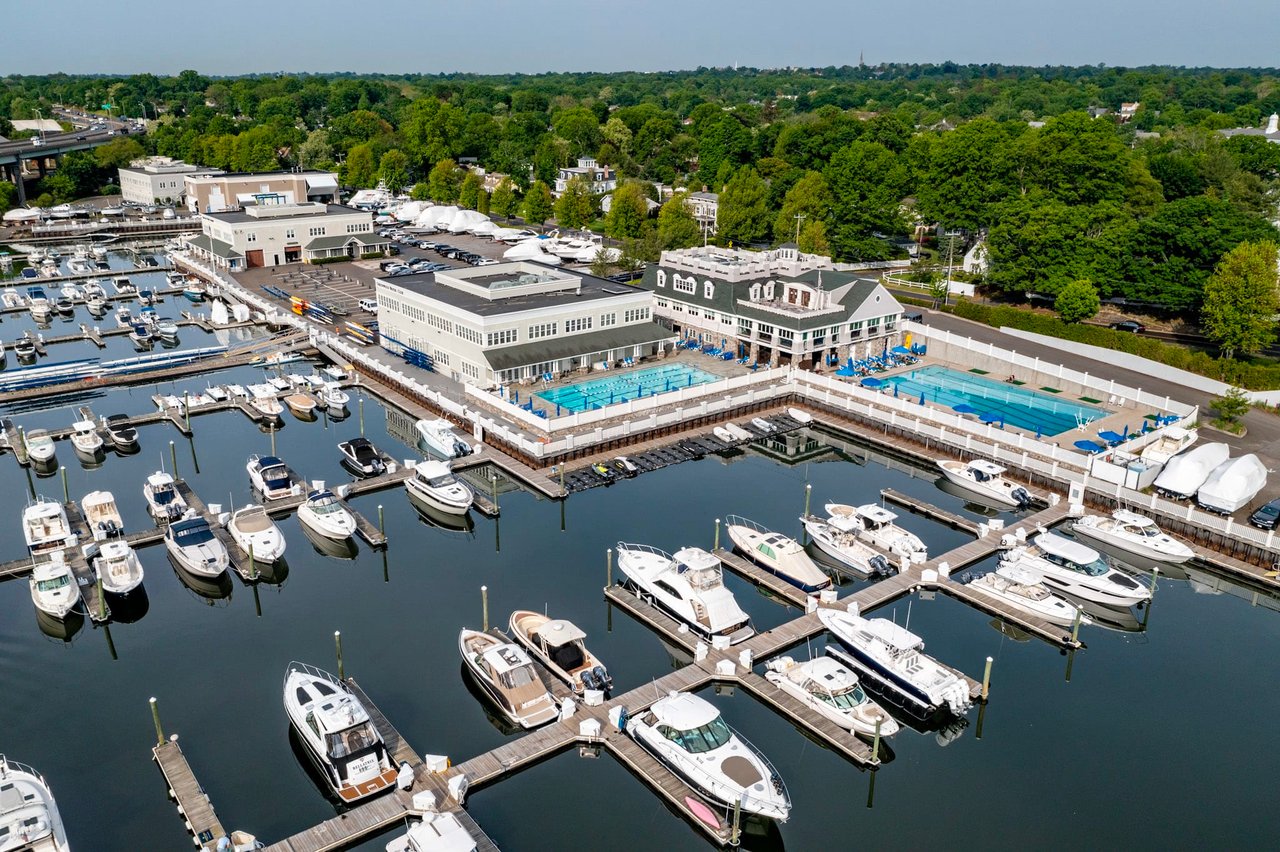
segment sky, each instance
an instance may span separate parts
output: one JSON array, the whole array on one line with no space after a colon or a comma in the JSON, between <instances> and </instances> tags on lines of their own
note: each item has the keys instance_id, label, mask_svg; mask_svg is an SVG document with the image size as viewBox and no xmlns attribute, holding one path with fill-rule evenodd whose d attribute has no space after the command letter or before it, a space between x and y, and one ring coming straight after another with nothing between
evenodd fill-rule
<instances>
[{"instance_id":1,"label":"sky","mask_svg":"<svg viewBox=\"0 0 1280 852\"><path fill-rule=\"evenodd\" d=\"M27 6L36 16L57 15L39 30L25 27L7 37L0 55L0 74L87 73L173 73L190 68L209 75L311 71L410 73L675 70L705 66L804 67L879 62L943 62L1037 65L1146 65L1248 67L1280 65L1280 9L1275 0L915 0L770 0L594 0L490 0L441 2L437 0L202 0L5 0L10 14Z\"/></svg>"}]
</instances>

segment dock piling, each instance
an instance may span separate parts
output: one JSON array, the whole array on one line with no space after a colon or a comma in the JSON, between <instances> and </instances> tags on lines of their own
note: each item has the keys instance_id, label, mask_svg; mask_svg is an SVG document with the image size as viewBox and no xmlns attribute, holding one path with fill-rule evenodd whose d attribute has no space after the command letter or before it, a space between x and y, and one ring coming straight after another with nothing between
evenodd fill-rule
<instances>
[{"instance_id":1,"label":"dock piling","mask_svg":"<svg viewBox=\"0 0 1280 852\"><path fill-rule=\"evenodd\" d=\"M257 580L257 575L256 561L255 559L253 542L250 540L248 548L249 566L250 580Z\"/></svg>"},{"instance_id":2,"label":"dock piling","mask_svg":"<svg viewBox=\"0 0 1280 852\"><path fill-rule=\"evenodd\" d=\"M740 842L741 814L741 798L736 798L734 803L730 836L729 841L730 845L737 847Z\"/></svg>"},{"instance_id":3,"label":"dock piling","mask_svg":"<svg viewBox=\"0 0 1280 852\"><path fill-rule=\"evenodd\" d=\"M103 591L103 581L101 575L98 575L96 581L96 589L98 597L99 621L105 621L107 616L106 603Z\"/></svg>"},{"instance_id":4,"label":"dock piling","mask_svg":"<svg viewBox=\"0 0 1280 852\"><path fill-rule=\"evenodd\" d=\"M492 500L495 512L498 510L498 482L496 473L491 473L490 476Z\"/></svg>"},{"instance_id":5,"label":"dock piling","mask_svg":"<svg viewBox=\"0 0 1280 852\"><path fill-rule=\"evenodd\" d=\"M721 520L717 517L715 520L715 532L713 548L713 552L719 550L720 532Z\"/></svg>"},{"instance_id":6,"label":"dock piling","mask_svg":"<svg viewBox=\"0 0 1280 852\"><path fill-rule=\"evenodd\" d=\"M61 477L64 491L64 503L69 501L69 488L68 483L67 470L65 465L61 465L60 468Z\"/></svg>"},{"instance_id":7,"label":"dock piling","mask_svg":"<svg viewBox=\"0 0 1280 852\"><path fill-rule=\"evenodd\" d=\"M993 658L989 655L986 660L981 688L981 697L984 702L988 700L989 694L989 688L990 678L993 662Z\"/></svg>"},{"instance_id":8,"label":"dock piling","mask_svg":"<svg viewBox=\"0 0 1280 852\"><path fill-rule=\"evenodd\" d=\"M1151 573L1152 582L1151 583L1151 597L1147 604L1150 606L1150 600L1153 600L1155 595L1159 572L1159 568L1154 566L1153 567Z\"/></svg>"},{"instance_id":9,"label":"dock piling","mask_svg":"<svg viewBox=\"0 0 1280 852\"><path fill-rule=\"evenodd\" d=\"M171 463L174 477L176 478L178 473L176 459L176 447L174 441L170 440L169 445L171 459Z\"/></svg>"},{"instance_id":10,"label":"dock piling","mask_svg":"<svg viewBox=\"0 0 1280 852\"><path fill-rule=\"evenodd\" d=\"M163 745L165 741L164 734L158 710L158 703L156 697L151 697L149 701L154 723L157 741L157 745Z\"/></svg>"},{"instance_id":11,"label":"dock piling","mask_svg":"<svg viewBox=\"0 0 1280 852\"><path fill-rule=\"evenodd\" d=\"M190 417L190 401L189 390L184 389L184 405L183 407L184 411L185 427L188 434L191 432Z\"/></svg>"},{"instance_id":12,"label":"dock piling","mask_svg":"<svg viewBox=\"0 0 1280 852\"><path fill-rule=\"evenodd\" d=\"M378 504L377 508L378 514L378 520L379 532L385 536L384 508L382 504Z\"/></svg>"},{"instance_id":13,"label":"dock piling","mask_svg":"<svg viewBox=\"0 0 1280 852\"><path fill-rule=\"evenodd\" d=\"M358 410L359 408L359 424L361 437L365 437L364 406L364 399L362 395L359 399Z\"/></svg>"},{"instance_id":14,"label":"dock piling","mask_svg":"<svg viewBox=\"0 0 1280 852\"><path fill-rule=\"evenodd\" d=\"M811 483L806 483L805 487L804 516L807 517L810 512L810 502L812 487Z\"/></svg>"},{"instance_id":15,"label":"dock piling","mask_svg":"<svg viewBox=\"0 0 1280 852\"><path fill-rule=\"evenodd\" d=\"M341 634L340 630L335 630L334 635L336 649L338 668L338 672L339 680L345 680Z\"/></svg>"},{"instance_id":16,"label":"dock piling","mask_svg":"<svg viewBox=\"0 0 1280 852\"><path fill-rule=\"evenodd\" d=\"M276 452L275 424L274 419L269 425L271 452L271 456L275 456Z\"/></svg>"},{"instance_id":17,"label":"dock piling","mask_svg":"<svg viewBox=\"0 0 1280 852\"><path fill-rule=\"evenodd\" d=\"M489 618L487 585L482 585L481 589L482 595L482 612L483 616L482 621L482 630L487 632L489 628Z\"/></svg>"},{"instance_id":18,"label":"dock piling","mask_svg":"<svg viewBox=\"0 0 1280 852\"><path fill-rule=\"evenodd\" d=\"M613 585L612 580L613 548L607 548L607 580L606 587L609 587Z\"/></svg>"},{"instance_id":19,"label":"dock piling","mask_svg":"<svg viewBox=\"0 0 1280 852\"><path fill-rule=\"evenodd\" d=\"M882 717L877 717L875 727L872 751L872 759L875 760L877 765L879 764L879 750L881 738Z\"/></svg>"},{"instance_id":20,"label":"dock piling","mask_svg":"<svg viewBox=\"0 0 1280 852\"><path fill-rule=\"evenodd\" d=\"M1073 644L1078 644L1078 635L1082 620L1082 610L1077 608L1072 627L1071 640Z\"/></svg>"}]
</instances>

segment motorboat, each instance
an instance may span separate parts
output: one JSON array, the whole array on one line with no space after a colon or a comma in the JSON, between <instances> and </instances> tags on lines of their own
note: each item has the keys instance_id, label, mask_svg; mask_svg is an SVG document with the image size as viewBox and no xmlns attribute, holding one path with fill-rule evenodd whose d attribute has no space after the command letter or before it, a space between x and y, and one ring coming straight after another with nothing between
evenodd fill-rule
<instances>
[{"instance_id":1,"label":"motorboat","mask_svg":"<svg viewBox=\"0 0 1280 852\"><path fill-rule=\"evenodd\" d=\"M453 812L425 812L419 821L410 824L405 834L385 843L386 852L475 852L477 844L465 827Z\"/></svg>"},{"instance_id":2,"label":"motorboat","mask_svg":"<svg viewBox=\"0 0 1280 852\"><path fill-rule=\"evenodd\" d=\"M208 521L204 517L195 516L174 521L167 527L164 538L167 550L180 566L195 575L207 578L219 577L229 566L229 554L224 544L214 533Z\"/></svg>"},{"instance_id":3,"label":"motorboat","mask_svg":"<svg viewBox=\"0 0 1280 852\"><path fill-rule=\"evenodd\" d=\"M74 303L72 299L65 296L59 295L54 300L55 308L59 314L68 315L74 313Z\"/></svg>"},{"instance_id":4,"label":"motorboat","mask_svg":"<svg viewBox=\"0 0 1280 852\"><path fill-rule=\"evenodd\" d=\"M160 320L155 323L155 332L158 337L166 341L176 341L179 333L179 327L177 323L171 320Z\"/></svg>"},{"instance_id":5,"label":"motorboat","mask_svg":"<svg viewBox=\"0 0 1280 852\"><path fill-rule=\"evenodd\" d=\"M233 400L238 399L248 399L251 395L246 387L238 384L230 383L225 386L229 398Z\"/></svg>"},{"instance_id":6,"label":"motorboat","mask_svg":"<svg viewBox=\"0 0 1280 852\"><path fill-rule=\"evenodd\" d=\"M267 499L279 499L289 496L293 491L294 484L289 469L279 457L251 455L246 466L251 485Z\"/></svg>"},{"instance_id":7,"label":"motorboat","mask_svg":"<svg viewBox=\"0 0 1280 852\"><path fill-rule=\"evenodd\" d=\"M326 407L332 409L341 409L346 407L350 400L350 396L342 389L341 385L335 382L326 382L320 390L321 400Z\"/></svg>"},{"instance_id":8,"label":"motorboat","mask_svg":"<svg viewBox=\"0 0 1280 852\"><path fill-rule=\"evenodd\" d=\"M800 663L787 655L768 662L765 678L787 694L845 730L867 737L893 737L901 728L895 719L867 695L861 687L856 673L831 656L821 656Z\"/></svg>"},{"instance_id":9,"label":"motorboat","mask_svg":"<svg viewBox=\"0 0 1280 852\"><path fill-rule=\"evenodd\" d=\"M556 702L540 679L528 654L519 646L488 633L463 628L458 635L459 650L465 664L485 692L506 718L527 730L555 720L560 715Z\"/></svg>"},{"instance_id":10,"label":"motorboat","mask_svg":"<svg viewBox=\"0 0 1280 852\"><path fill-rule=\"evenodd\" d=\"M264 418L270 420L279 420L284 409L277 397L277 392L269 384L255 384L248 387L250 395L249 404Z\"/></svg>"},{"instance_id":11,"label":"motorboat","mask_svg":"<svg viewBox=\"0 0 1280 852\"><path fill-rule=\"evenodd\" d=\"M293 393L284 397L284 402L289 408L294 415L302 419L314 419L316 404L315 399L308 394L300 393Z\"/></svg>"},{"instance_id":12,"label":"motorboat","mask_svg":"<svg viewBox=\"0 0 1280 852\"><path fill-rule=\"evenodd\" d=\"M1097 551L1081 543L1051 532L1045 532L1036 536L1031 545L1016 546L1002 555L1003 560L1026 565L1040 575L1044 583L1075 598L1115 607L1130 607L1150 599L1152 590L1133 577L1109 566Z\"/></svg>"},{"instance_id":13,"label":"motorboat","mask_svg":"<svg viewBox=\"0 0 1280 852\"><path fill-rule=\"evenodd\" d=\"M76 608L81 599L80 591L70 567L66 561L60 558L53 559L35 564L29 582L33 602L38 610L56 619L63 619ZM0 797L1 804L4 797Z\"/></svg>"},{"instance_id":14,"label":"motorboat","mask_svg":"<svg viewBox=\"0 0 1280 852\"><path fill-rule=\"evenodd\" d=\"M80 507L94 540L103 541L121 536L124 531L124 522L113 493L103 490L87 493L80 501Z\"/></svg>"},{"instance_id":15,"label":"motorboat","mask_svg":"<svg viewBox=\"0 0 1280 852\"><path fill-rule=\"evenodd\" d=\"M787 790L779 774L762 754L730 728L714 705L697 695L683 692L673 692L653 703L648 710L625 720L625 731L656 758L710 798L729 808L740 806L742 811L781 821L788 819L791 805Z\"/></svg>"},{"instance_id":16,"label":"motorboat","mask_svg":"<svg viewBox=\"0 0 1280 852\"><path fill-rule=\"evenodd\" d=\"M544 665L551 673L571 687L576 694L588 689L606 691L612 687L612 679L603 664L585 646L586 634L572 622L562 619L553 619L544 614L525 610L517 610L510 615L509 625L513 638Z\"/></svg>"},{"instance_id":17,"label":"motorboat","mask_svg":"<svg viewBox=\"0 0 1280 852\"><path fill-rule=\"evenodd\" d=\"M13 349L17 358L21 361L28 362L34 360L38 353L36 346L35 340L28 335L23 335L15 339L13 345Z\"/></svg>"},{"instance_id":18,"label":"motorboat","mask_svg":"<svg viewBox=\"0 0 1280 852\"><path fill-rule=\"evenodd\" d=\"M226 402L229 398L229 394L226 388L220 385L208 385L205 390L205 394L211 399L217 402Z\"/></svg>"},{"instance_id":19,"label":"motorboat","mask_svg":"<svg viewBox=\"0 0 1280 852\"><path fill-rule=\"evenodd\" d=\"M136 296L137 289L127 276L116 276L111 279L112 287L118 295L128 297Z\"/></svg>"},{"instance_id":20,"label":"motorboat","mask_svg":"<svg viewBox=\"0 0 1280 852\"><path fill-rule=\"evenodd\" d=\"M84 292L82 288L73 283L68 283L61 289L60 295L74 302L84 299Z\"/></svg>"},{"instance_id":21,"label":"motorboat","mask_svg":"<svg viewBox=\"0 0 1280 852\"><path fill-rule=\"evenodd\" d=\"M395 787L398 771L381 736L359 698L339 679L320 669L295 661L288 664L283 684L283 702L292 727L330 788L343 803L349 804Z\"/></svg>"},{"instance_id":22,"label":"motorboat","mask_svg":"<svg viewBox=\"0 0 1280 852\"><path fill-rule=\"evenodd\" d=\"M22 515L25 540L30 553L35 557L75 546L78 539L71 527L63 504L40 496L25 508Z\"/></svg>"},{"instance_id":23,"label":"motorboat","mask_svg":"<svg viewBox=\"0 0 1280 852\"><path fill-rule=\"evenodd\" d=\"M151 516L160 522L178 520L188 511L188 505L177 489L174 478L163 470L148 476L143 491Z\"/></svg>"},{"instance_id":24,"label":"motorboat","mask_svg":"<svg viewBox=\"0 0 1280 852\"><path fill-rule=\"evenodd\" d=\"M56 447L54 441L45 429L33 429L25 432L24 440L28 457L34 462L50 462L56 454Z\"/></svg>"},{"instance_id":25,"label":"motorboat","mask_svg":"<svg viewBox=\"0 0 1280 852\"><path fill-rule=\"evenodd\" d=\"M70 440L75 450L82 455L93 459L102 451L104 443L97 429L97 424L92 420L82 420L74 423L72 427L73 431Z\"/></svg>"},{"instance_id":26,"label":"motorboat","mask_svg":"<svg viewBox=\"0 0 1280 852\"><path fill-rule=\"evenodd\" d=\"M154 336L150 327L144 323L133 323L130 331L128 335L129 339L138 347L145 347L150 346L153 342Z\"/></svg>"},{"instance_id":27,"label":"motorboat","mask_svg":"<svg viewBox=\"0 0 1280 852\"><path fill-rule=\"evenodd\" d=\"M1016 610L1060 626L1072 626L1080 611L1077 607L1052 592L1043 581L1040 573L1020 563L1007 561L1001 563L994 571L975 578L967 584L970 589L1000 601Z\"/></svg>"},{"instance_id":28,"label":"motorboat","mask_svg":"<svg viewBox=\"0 0 1280 852\"><path fill-rule=\"evenodd\" d=\"M116 450L130 451L138 449L138 434L136 428L131 425L127 416L123 414L116 414L105 417L103 424Z\"/></svg>"},{"instance_id":29,"label":"motorboat","mask_svg":"<svg viewBox=\"0 0 1280 852\"><path fill-rule=\"evenodd\" d=\"M17 308L23 306L23 300L15 287L5 287L0 293L0 303L6 308Z\"/></svg>"},{"instance_id":30,"label":"motorboat","mask_svg":"<svg viewBox=\"0 0 1280 852\"><path fill-rule=\"evenodd\" d=\"M411 476L405 480L405 488L424 502L443 512L459 515L466 514L474 500L474 495L470 487L455 476L447 462L431 459L417 463Z\"/></svg>"},{"instance_id":31,"label":"motorboat","mask_svg":"<svg viewBox=\"0 0 1280 852\"><path fill-rule=\"evenodd\" d=\"M799 542L781 534L771 531L748 519L735 515L727 515L726 520L726 532L737 548L768 571L804 591L810 593L820 591L831 586L831 579L818 568Z\"/></svg>"},{"instance_id":32,"label":"motorboat","mask_svg":"<svg viewBox=\"0 0 1280 852\"><path fill-rule=\"evenodd\" d=\"M198 281L188 279L183 286L183 295L189 302L198 303L204 301L206 294L206 290Z\"/></svg>"},{"instance_id":33,"label":"motorboat","mask_svg":"<svg viewBox=\"0 0 1280 852\"><path fill-rule=\"evenodd\" d=\"M70 848L63 823L51 790L45 779L32 768L0 754L0 848L8 852L69 852Z\"/></svg>"},{"instance_id":34,"label":"motorboat","mask_svg":"<svg viewBox=\"0 0 1280 852\"><path fill-rule=\"evenodd\" d=\"M737 443L738 439L734 435L727 427L719 425L713 428L713 435L726 444L732 445Z\"/></svg>"},{"instance_id":35,"label":"motorboat","mask_svg":"<svg viewBox=\"0 0 1280 852\"><path fill-rule=\"evenodd\" d=\"M769 421L758 417L751 420L751 425L764 434L770 434L776 431L776 427Z\"/></svg>"},{"instance_id":36,"label":"motorboat","mask_svg":"<svg viewBox=\"0 0 1280 852\"><path fill-rule=\"evenodd\" d=\"M47 319L51 314L54 306L42 286L32 286L27 288L27 300L30 313L38 320L42 318Z\"/></svg>"},{"instance_id":37,"label":"motorboat","mask_svg":"<svg viewBox=\"0 0 1280 852\"><path fill-rule=\"evenodd\" d=\"M386 466L381 454L373 444L365 438L362 437L339 443L338 448L342 456L342 464L352 473L362 477L369 477L381 475L386 472Z\"/></svg>"},{"instance_id":38,"label":"motorboat","mask_svg":"<svg viewBox=\"0 0 1280 852\"><path fill-rule=\"evenodd\" d=\"M800 517L805 530L818 550L839 565L864 576L878 575L886 576L895 572L885 556L860 539L856 522L850 517L839 515L825 519L812 515Z\"/></svg>"},{"instance_id":39,"label":"motorboat","mask_svg":"<svg viewBox=\"0 0 1280 852\"><path fill-rule=\"evenodd\" d=\"M628 456L618 456L613 459L611 464L615 472L620 476L627 478L632 478L639 474L639 468Z\"/></svg>"},{"instance_id":40,"label":"motorboat","mask_svg":"<svg viewBox=\"0 0 1280 852\"><path fill-rule=\"evenodd\" d=\"M345 539L355 533L357 526L355 518L332 492L326 489L318 489L310 492L305 501L297 509L299 519L302 523L318 534L328 538L340 540Z\"/></svg>"},{"instance_id":41,"label":"motorboat","mask_svg":"<svg viewBox=\"0 0 1280 852\"><path fill-rule=\"evenodd\" d=\"M927 718L943 710L961 716L972 703L968 684L962 676L924 653L924 643L921 637L885 618L863 618L857 612L855 604L848 611L822 607L816 612L821 622L837 641L838 646L827 645L827 653L849 666L865 680L881 687L886 695L916 717Z\"/></svg>"},{"instance_id":42,"label":"motorboat","mask_svg":"<svg viewBox=\"0 0 1280 852\"><path fill-rule=\"evenodd\" d=\"M1228 460L1230 451L1227 444L1216 442L1197 446L1170 459L1153 483L1153 487L1163 495L1176 499L1185 499L1195 495L1216 468Z\"/></svg>"},{"instance_id":43,"label":"motorboat","mask_svg":"<svg viewBox=\"0 0 1280 852\"><path fill-rule=\"evenodd\" d=\"M1150 464L1166 464L1175 456L1187 449L1198 439L1198 432L1194 429L1187 429L1176 426L1168 426L1163 429L1158 437L1142 449L1140 456L1142 460Z\"/></svg>"},{"instance_id":44,"label":"motorboat","mask_svg":"<svg viewBox=\"0 0 1280 852\"><path fill-rule=\"evenodd\" d=\"M144 577L143 567L136 553L128 543L122 540L104 542L99 549L98 555L93 560L93 568L105 591L121 596L126 595L142 584Z\"/></svg>"},{"instance_id":45,"label":"motorboat","mask_svg":"<svg viewBox=\"0 0 1280 852\"><path fill-rule=\"evenodd\" d=\"M419 444L446 459L457 458L472 454L474 450L469 443L457 436L450 421L443 418L432 420L419 420L414 424L420 440Z\"/></svg>"},{"instance_id":46,"label":"motorboat","mask_svg":"<svg viewBox=\"0 0 1280 852\"><path fill-rule=\"evenodd\" d=\"M903 557L917 564L927 561L927 548L920 537L896 524L897 514L873 503L854 506L836 503L826 503L825 510L831 518L841 517L851 519L858 536L883 551Z\"/></svg>"},{"instance_id":47,"label":"motorboat","mask_svg":"<svg viewBox=\"0 0 1280 852\"><path fill-rule=\"evenodd\" d=\"M697 547L682 548L673 555L648 545L617 542L616 549L618 567L641 599L650 601L701 635L709 638L726 637L730 644L741 643L755 634L748 615L738 604L732 592L724 585L721 562L712 554Z\"/></svg>"},{"instance_id":48,"label":"motorboat","mask_svg":"<svg viewBox=\"0 0 1280 852\"><path fill-rule=\"evenodd\" d=\"M1026 488L1004 477L1005 468L985 459L974 459L967 462L947 459L937 461L943 476L956 485L978 496L993 501L998 505L1021 509L1027 507L1032 501L1032 496Z\"/></svg>"},{"instance_id":49,"label":"motorboat","mask_svg":"<svg viewBox=\"0 0 1280 852\"><path fill-rule=\"evenodd\" d=\"M118 327L128 329L132 328L134 321L130 308L126 305L119 305L115 311L114 316Z\"/></svg>"},{"instance_id":50,"label":"motorboat","mask_svg":"<svg viewBox=\"0 0 1280 852\"><path fill-rule=\"evenodd\" d=\"M1229 515L1248 504L1266 484L1267 470L1257 456L1251 453L1222 463L1214 469L1196 493L1196 501L1203 508L1220 514Z\"/></svg>"},{"instance_id":51,"label":"motorboat","mask_svg":"<svg viewBox=\"0 0 1280 852\"><path fill-rule=\"evenodd\" d=\"M1087 515L1074 521L1072 531L1079 538L1087 538L1118 550L1158 562L1178 564L1188 561L1195 555L1192 548L1162 531L1153 519L1125 509L1117 509L1109 516Z\"/></svg>"},{"instance_id":52,"label":"motorboat","mask_svg":"<svg viewBox=\"0 0 1280 852\"><path fill-rule=\"evenodd\" d=\"M283 556L286 546L284 535L267 513L264 507L251 504L234 511L226 525L226 529L239 547L256 561L266 563L275 562Z\"/></svg>"},{"instance_id":53,"label":"motorboat","mask_svg":"<svg viewBox=\"0 0 1280 852\"><path fill-rule=\"evenodd\" d=\"M754 440L755 436L751 432L740 426L734 423L725 423L724 427L738 442Z\"/></svg>"}]
</instances>

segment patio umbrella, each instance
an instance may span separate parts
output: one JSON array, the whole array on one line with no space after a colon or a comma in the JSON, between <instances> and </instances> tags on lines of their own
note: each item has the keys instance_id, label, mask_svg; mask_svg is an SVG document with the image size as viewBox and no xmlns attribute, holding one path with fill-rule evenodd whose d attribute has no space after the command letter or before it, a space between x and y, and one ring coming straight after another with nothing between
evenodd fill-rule
<instances>
[{"instance_id":1,"label":"patio umbrella","mask_svg":"<svg viewBox=\"0 0 1280 852\"><path fill-rule=\"evenodd\" d=\"M861 386L871 389L876 389L881 387L884 383L883 381L872 377L868 377L861 380Z\"/></svg>"},{"instance_id":2,"label":"patio umbrella","mask_svg":"<svg viewBox=\"0 0 1280 852\"><path fill-rule=\"evenodd\" d=\"M1002 429L1004 425L1004 419L1002 415L996 412L984 412L979 417L980 421L986 423L994 423L998 421Z\"/></svg>"},{"instance_id":3,"label":"patio umbrella","mask_svg":"<svg viewBox=\"0 0 1280 852\"><path fill-rule=\"evenodd\" d=\"M919 405L923 406L924 404L925 406L925 394L922 390L919 400Z\"/></svg>"},{"instance_id":4,"label":"patio umbrella","mask_svg":"<svg viewBox=\"0 0 1280 852\"><path fill-rule=\"evenodd\" d=\"M905 355L910 355L912 354L908 349L900 345L893 347L892 351L894 354Z\"/></svg>"},{"instance_id":5,"label":"patio umbrella","mask_svg":"<svg viewBox=\"0 0 1280 852\"><path fill-rule=\"evenodd\" d=\"M976 409L965 403L961 403L952 407L953 411L960 414L977 414Z\"/></svg>"},{"instance_id":6,"label":"patio umbrella","mask_svg":"<svg viewBox=\"0 0 1280 852\"><path fill-rule=\"evenodd\" d=\"M1100 453L1107 449L1105 446L1089 440L1076 440L1073 445L1077 448L1090 453Z\"/></svg>"}]
</instances>

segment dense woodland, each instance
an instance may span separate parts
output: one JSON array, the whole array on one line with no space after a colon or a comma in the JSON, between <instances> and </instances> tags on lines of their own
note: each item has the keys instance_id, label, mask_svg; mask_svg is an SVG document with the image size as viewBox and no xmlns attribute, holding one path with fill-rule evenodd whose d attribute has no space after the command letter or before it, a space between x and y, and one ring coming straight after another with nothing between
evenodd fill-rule
<instances>
[{"instance_id":1,"label":"dense woodland","mask_svg":"<svg viewBox=\"0 0 1280 852\"><path fill-rule=\"evenodd\" d=\"M1242 242L1273 239L1280 182L1280 146L1257 136L1223 137L1218 129L1259 125L1280 108L1280 71L1153 68L964 66L945 64L784 70L716 69L663 73L401 76L309 75L209 78L188 70L176 76L0 78L0 135L13 135L4 118L29 118L57 103L150 118L149 133L67 159L59 173L44 180L45 201L61 201L110 189L115 166L145 151L228 169L337 168L347 187L412 187L415 196L575 227L596 223L644 257L703 239L678 196L653 216L644 211L656 183L721 192L719 242L740 245L790 241L849 261L902 257L902 244L920 233L960 232L967 241L986 234L991 265L985 284L1010 294L1057 294L1072 281L1089 280L1102 295L1197 312L1207 278L1224 254ZM627 180L601 222L597 199L575 186L553 205L548 189L558 169L581 155L615 166ZM457 163L465 157L512 180L490 196ZM1122 102L1142 103L1132 120L1121 124L1114 114ZM1113 113L1092 119L1089 107L1104 107ZM0 206L12 200L0 184Z\"/></svg>"}]
</instances>

